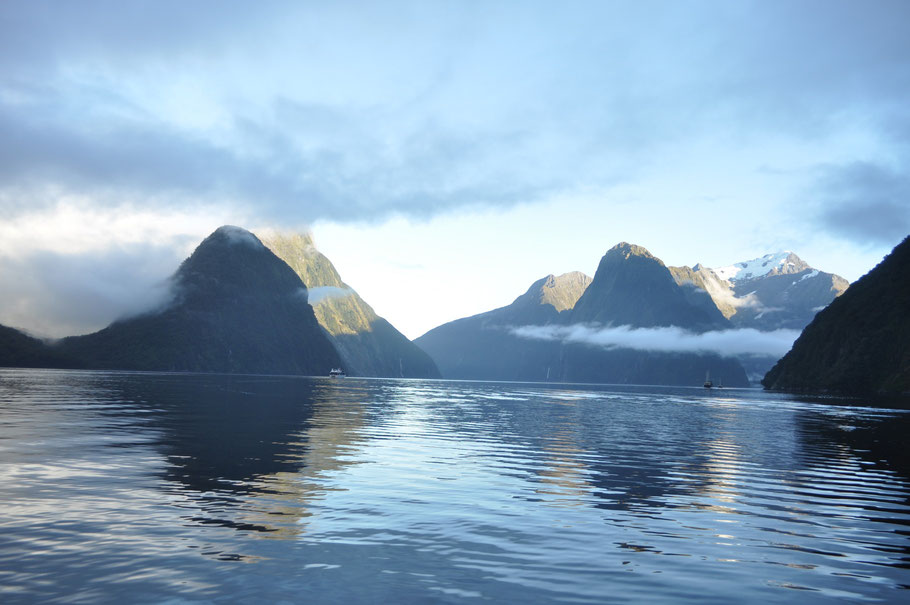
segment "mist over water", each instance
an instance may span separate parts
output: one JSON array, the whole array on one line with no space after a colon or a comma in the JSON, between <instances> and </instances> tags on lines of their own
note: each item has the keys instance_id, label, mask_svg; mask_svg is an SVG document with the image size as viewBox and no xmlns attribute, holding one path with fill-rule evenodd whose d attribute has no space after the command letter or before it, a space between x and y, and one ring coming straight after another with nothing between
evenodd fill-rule
<instances>
[{"instance_id":1,"label":"mist over water","mask_svg":"<svg viewBox=\"0 0 910 605\"><path fill-rule=\"evenodd\" d=\"M375 603L478 602L633 602L718 603L902 601L910 584L910 461L902 443L910 428L908 412L802 401L752 390L460 382L11 370L0 370L0 598L3 602L212 600Z\"/></svg>"},{"instance_id":2,"label":"mist over water","mask_svg":"<svg viewBox=\"0 0 910 605\"><path fill-rule=\"evenodd\" d=\"M526 339L585 344L606 349L621 348L649 351L714 353L724 356L755 355L780 357L787 353L800 334L800 330L786 329L763 331L752 328L743 328L702 332L693 332L676 326L637 328L628 325L612 326L579 323L570 325L535 325L514 327L510 330L512 334Z\"/></svg>"}]
</instances>

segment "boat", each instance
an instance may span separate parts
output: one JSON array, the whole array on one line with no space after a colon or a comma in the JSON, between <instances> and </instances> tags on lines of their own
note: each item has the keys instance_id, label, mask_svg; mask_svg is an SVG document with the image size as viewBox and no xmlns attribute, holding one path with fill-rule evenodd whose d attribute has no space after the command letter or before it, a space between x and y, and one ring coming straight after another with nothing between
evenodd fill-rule
<instances>
[{"instance_id":1,"label":"boat","mask_svg":"<svg viewBox=\"0 0 910 605\"><path fill-rule=\"evenodd\" d=\"M706 372L706 376L705 381L703 386L708 389L712 388L713 384L710 378L709 372Z\"/></svg>"},{"instance_id":2,"label":"boat","mask_svg":"<svg viewBox=\"0 0 910 605\"><path fill-rule=\"evenodd\" d=\"M346 374L342 368L334 368L330 371L329 376L331 378L345 378Z\"/></svg>"}]
</instances>

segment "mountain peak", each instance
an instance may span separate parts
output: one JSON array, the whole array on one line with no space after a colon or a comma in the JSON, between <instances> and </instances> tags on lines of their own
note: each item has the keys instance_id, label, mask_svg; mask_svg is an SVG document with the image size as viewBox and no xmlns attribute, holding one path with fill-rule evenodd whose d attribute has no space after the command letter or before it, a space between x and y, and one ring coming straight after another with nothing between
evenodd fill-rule
<instances>
[{"instance_id":1,"label":"mountain peak","mask_svg":"<svg viewBox=\"0 0 910 605\"><path fill-rule=\"evenodd\" d=\"M258 248L263 246L262 242L251 232L243 228L231 225L223 225L215 230L212 234L205 239L203 243L223 242L231 244L243 244Z\"/></svg>"},{"instance_id":2,"label":"mountain peak","mask_svg":"<svg viewBox=\"0 0 910 605\"><path fill-rule=\"evenodd\" d=\"M559 312L572 308L593 280L584 273L576 271L563 274L559 276L549 275L539 291L539 304L550 304Z\"/></svg>"},{"instance_id":3,"label":"mountain peak","mask_svg":"<svg viewBox=\"0 0 910 605\"><path fill-rule=\"evenodd\" d=\"M517 298L513 303L524 304L533 306L544 305L550 305L558 312L574 308L575 304L593 280L583 272L575 271L557 276L550 274L534 282L525 293Z\"/></svg>"},{"instance_id":4,"label":"mountain peak","mask_svg":"<svg viewBox=\"0 0 910 605\"><path fill-rule=\"evenodd\" d=\"M799 273L811 267L791 251L782 251L766 254L761 257L747 261L740 262L727 266L713 269L720 278L735 282L743 281L769 275L778 275Z\"/></svg>"},{"instance_id":5,"label":"mountain peak","mask_svg":"<svg viewBox=\"0 0 910 605\"><path fill-rule=\"evenodd\" d=\"M620 242L608 250L606 254L612 256L620 256L625 259L628 259L633 256L642 257L655 260L663 264L660 260L655 257L645 248L641 246L624 242Z\"/></svg>"},{"instance_id":6,"label":"mountain peak","mask_svg":"<svg viewBox=\"0 0 910 605\"><path fill-rule=\"evenodd\" d=\"M677 326L686 329L701 330L722 327L727 323L716 307L692 304L665 264L642 247L623 242L612 248L603 256L591 284L572 310L572 321L616 325L630 325L636 327Z\"/></svg>"}]
</instances>

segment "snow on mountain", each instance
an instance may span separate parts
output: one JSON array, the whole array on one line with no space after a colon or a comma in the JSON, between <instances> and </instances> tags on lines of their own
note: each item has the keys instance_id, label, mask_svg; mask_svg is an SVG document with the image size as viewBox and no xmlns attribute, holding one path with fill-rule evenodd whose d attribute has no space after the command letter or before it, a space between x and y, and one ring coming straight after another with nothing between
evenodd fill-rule
<instances>
[{"instance_id":1,"label":"snow on mountain","mask_svg":"<svg viewBox=\"0 0 910 605\"><path fill-rule=\"evenodd\" d=\"M789 251L767 254L761 257L727 266L712 269L720 278L734 282L746 280L767 275L772 272L779 273L791 273L808 267L796 255Z\"/></svg>"}]
</instances>

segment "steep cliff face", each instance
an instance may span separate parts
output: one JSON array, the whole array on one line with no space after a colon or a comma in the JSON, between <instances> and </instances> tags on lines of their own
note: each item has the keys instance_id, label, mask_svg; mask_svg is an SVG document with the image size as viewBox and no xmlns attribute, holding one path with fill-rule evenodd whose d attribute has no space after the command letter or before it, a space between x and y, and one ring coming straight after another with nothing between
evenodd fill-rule
<instances>
[{"instance_id":1,"label":"steep cliff face","mask_svg":"<svg viewBox=\"0 0 910 605\"><path fill-rule=\"evenodd\" d=\"M865 394L886 393L910 393L910 237L908 237L871 271L856 282L826 308L818 313L794 344L792 349L764 376L763 385L769 389L819 393Z\"/></svg>"},{"instance_id":2,"label":"steep cliff face","mask_svg":"<svg viewBox=\"0 0 910 605\"><path fill-rule=\"evenodd\" d=\"M341 363L339 356L320 327L307 300L307 289L294 271L272 253L251 233L237 227L223 226L207 237L183 263L173 277L174 299L168 306L143 315L119 321L97 333L64 339L60 345L61 352L82 362L86 367L119 369L322 375Z\"/></svg>"},{"instance_id":3,"label":"steep cliff face","mask_svg":"<svg viewBox=\"0 0 910 605\"><path fill-rule=\"evenodd\" d=\"M436 378L441 375L432 358L377 314L351 287L344 283L331 261L317 250L311 234L287 234L270 232L261 234L263 243L290 266L309 289L309 300L319 324L325 331L341 356L343 364L348 374L366 376Z\"/></svg>"}]
</instances>

